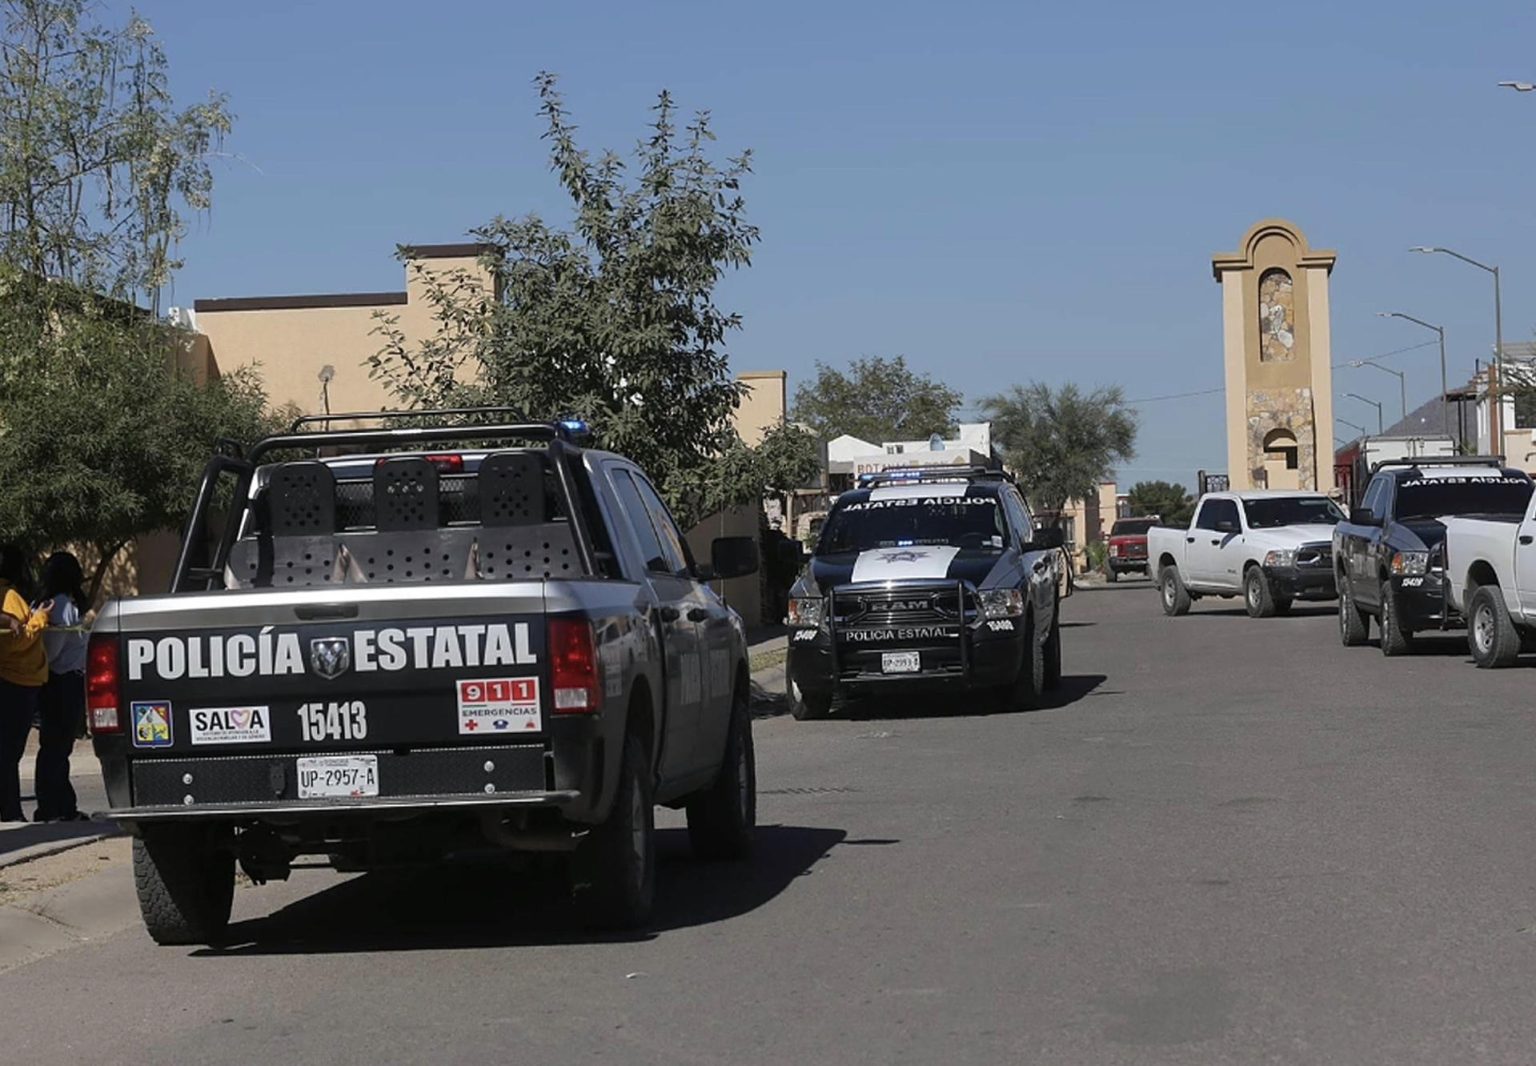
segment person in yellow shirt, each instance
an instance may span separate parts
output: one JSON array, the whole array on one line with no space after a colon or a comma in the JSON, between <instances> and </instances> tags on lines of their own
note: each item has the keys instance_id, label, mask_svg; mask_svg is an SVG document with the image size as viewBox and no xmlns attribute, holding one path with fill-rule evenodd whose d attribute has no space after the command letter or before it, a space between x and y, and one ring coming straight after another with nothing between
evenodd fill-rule
<instances>
[{"instance_id":1,"label":"person in yellow shirt","mask_svg":"<svg viewBox=\"0 0 1536 1066\"><path fill-rule=\"evenodd\" d=\"M24 594L28 588L26 556L16 545L0 546L0 590L4 591L0 609L0 822L26 820L21 805L19 767L39 704L40 691L49 678L48 662L41 636L48 624L51 602L32 610Z\"/></svg>"}]
</instances>

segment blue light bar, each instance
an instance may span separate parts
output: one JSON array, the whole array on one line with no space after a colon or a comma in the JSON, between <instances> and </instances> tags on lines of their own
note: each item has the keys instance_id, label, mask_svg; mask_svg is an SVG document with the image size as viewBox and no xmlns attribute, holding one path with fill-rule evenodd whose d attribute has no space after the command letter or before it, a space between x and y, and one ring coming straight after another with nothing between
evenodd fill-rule
<instances>
[{"instance_id":1,"label":"blue light bar","mask_svg":"<svg viewBox=\"0 0 1536 1066\"><path fill-rule=\"evenodd\" d=\"M583 419L568 418L570 419L561 419L558 423L561 427L565 428L572 437L578 439L589 438L591 434L590 425Z\"/></svg>"}]
</instances>

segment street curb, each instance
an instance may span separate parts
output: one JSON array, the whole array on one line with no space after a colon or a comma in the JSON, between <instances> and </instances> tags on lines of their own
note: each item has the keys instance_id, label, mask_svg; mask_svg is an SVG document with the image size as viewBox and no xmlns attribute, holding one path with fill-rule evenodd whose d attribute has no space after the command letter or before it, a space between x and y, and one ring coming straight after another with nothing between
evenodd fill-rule
<instances>
[{"instance_id":1,"label":"street curb","mask_svg":"<svg viewBox=\"0 0 1536 1066\"><path fill-rule=\"evenodd\" d=\"M78 848L95 844L105 839L121 835L123 830L114 825L107 825L98 832L76 837L43 842L0 855L0 870L45 858Z\"/></svg>"}]
</instances>

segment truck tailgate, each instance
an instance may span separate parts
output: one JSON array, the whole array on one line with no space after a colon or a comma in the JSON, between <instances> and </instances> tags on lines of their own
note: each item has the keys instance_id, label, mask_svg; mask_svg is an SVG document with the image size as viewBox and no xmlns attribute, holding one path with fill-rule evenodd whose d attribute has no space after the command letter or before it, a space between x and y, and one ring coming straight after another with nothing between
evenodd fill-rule
<instances>
[{"instance_id":1,"label":"truck tailgate","mask_svg":"<svg viewBox=\"0 0 1536 1066\"><path fill-rule=\"evenodd\" d=\"M341 590L323 600L310 593L261 593L212 599L184 596L133 602L116 615L122 735L97 741L118 744L128 759L133 807L269 804L276 802L365 800L372 797L477 796L546 791L551 785L546 742L551 726L545 602L540 584L502 586L497 597L443 588L403 604L399 590Z\"/></svg>"}]
</instances>

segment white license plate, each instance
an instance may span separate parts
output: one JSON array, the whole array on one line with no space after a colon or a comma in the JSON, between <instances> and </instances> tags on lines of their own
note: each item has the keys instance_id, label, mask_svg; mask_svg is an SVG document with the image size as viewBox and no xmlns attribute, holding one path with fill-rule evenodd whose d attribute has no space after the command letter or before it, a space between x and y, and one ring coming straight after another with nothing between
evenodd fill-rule
<instances>
[{"instance_id":1,"label":"white license plate","mask_svg":"<svg viewBox=\"0 0 1536 1066\"><path fill-rule=\"evenodd\" d=\"M347 755L297 758L298 797L302 799L370 797L379 795L378 776L378 757L373 755Z\"/></svg>"},{"instance_id":2,"label":"white license plate","mask_svg":"<svg viewBox=\"0 0 1536 1066\"><path fill-rule=\"evenodd\" d=\"M921 670L920 652L888 652L881 655L882 673L913 673Z\"/></svg>"}]
</instances>

